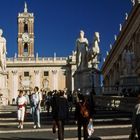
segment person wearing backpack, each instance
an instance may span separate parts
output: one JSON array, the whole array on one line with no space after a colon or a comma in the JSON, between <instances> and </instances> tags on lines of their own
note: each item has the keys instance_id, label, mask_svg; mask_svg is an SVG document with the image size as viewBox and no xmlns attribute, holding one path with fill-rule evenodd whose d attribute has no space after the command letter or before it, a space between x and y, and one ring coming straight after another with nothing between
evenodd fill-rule
<instances>
[{"instance_id":1,"label":"person wearing backpack","mask_svg":"<svg viewBox=\"0 0 140 140\"><path fill-rule=\"evenodd\" d=\"M79 100L76 104L75 116L76 122L77 120L78 132L78 140L81 140L81 129L83 126L83 132L84 140L87 140L88 138L88 133L87 128L89 121L92 121L92 114L93 116L92 111L93 113L91 106L87 97L86 96L82 96L84 95L80 93L78 95Z\"/></svg>"}]
</instances>

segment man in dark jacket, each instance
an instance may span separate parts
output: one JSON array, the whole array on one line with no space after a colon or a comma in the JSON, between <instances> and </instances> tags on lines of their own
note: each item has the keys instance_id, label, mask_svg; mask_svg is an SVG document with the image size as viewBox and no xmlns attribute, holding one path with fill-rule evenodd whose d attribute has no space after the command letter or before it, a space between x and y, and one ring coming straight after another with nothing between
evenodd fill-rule
<instances>
[{"instance_id":1,"label":"man in dark jacket","mask_svg":"<svg viewBox=\"0 0 140 140\"><path fill-rule=\"evenodd\" d=\"M69 119L68 118L68 102L66 98L64 96L64 91L59 91L58 96L57 95L53 98L52 105L53 103L52 109L52 113L54 121L56 124L58 128L58 140L64 140L64 126L65 120Z\"/></svg>"}]
</instances>

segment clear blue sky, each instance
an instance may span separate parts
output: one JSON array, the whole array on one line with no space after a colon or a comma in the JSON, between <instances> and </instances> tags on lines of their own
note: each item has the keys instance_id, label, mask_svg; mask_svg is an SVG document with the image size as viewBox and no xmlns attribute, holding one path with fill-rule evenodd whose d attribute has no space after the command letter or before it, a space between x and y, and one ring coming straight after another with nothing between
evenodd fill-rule
<instances>
[{"instance_id":1,"label":"clear blue sky","mask_svg":"<svg viewBox=\"0 0 140 140\"><path fill-rule=\"evenodd\" d=\"M109 44L114 42L114 34L118 34L119 30L119 24L124 22L125 18L125 13L131 11L132 7L131 0L26 0L28 7L28 11L34 13L35 17L35 52L39 52L39 56L53 56L53 53L56 52L58 56L66 56L70 55L75 48L75 41L79 35L79 31L82 29L85 33L85 35L88 39L90 43L92 42L94 33L96 31L100 32L100 39L101 41L100 46L102 57L105 57L107 49L109 51ZM25 0L1 0L0 9L0 28L2 28L4 32L3 36L7 39L7 47L8 57L12 57L17 50L17 17L19 12L23 12Z\"/></svg>"}]
</instances>

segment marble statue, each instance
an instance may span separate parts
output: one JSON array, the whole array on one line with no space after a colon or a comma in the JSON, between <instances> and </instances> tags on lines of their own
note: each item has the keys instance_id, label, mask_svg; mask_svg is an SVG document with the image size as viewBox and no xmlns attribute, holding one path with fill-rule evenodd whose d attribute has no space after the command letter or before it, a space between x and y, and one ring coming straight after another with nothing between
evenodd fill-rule
<instances>
[{"instance_id":1,"label":"marble statue","mask_svg":"<svg viewBox=\"0 0 140 140\"><path fill-rule=\"evenodd\" d=\"M38 51L36 54L36 59L38 59Z\"/></svg>"},{"instance_id":2,"label":"marble statue","mask_svg":"<svg viewBox=\"0 0 140 140\"><path fill-rule=\"evenodd\" d=\"M88 55L89 60L89 64L88 62L89 67L91 67L91 64L94 68L98 68L98 62L99 64L98 60L98 56L100 52L99 44L100 40L99 32L95 32L94 37L94 39L92 47L90 51L89 52L89 57Z\"/></svg>"},{"instance_id":3,"label":"marble statue","mask_svg":"<svg viewBox=\"0 0 140 140\"><path fill-rule=\"evenodd\" d=\"M27 3L25 2L24 8L24 12L27 13L28 11L27 7Z\"/></svg>"},{"instance_id":4,"label":"marble statue","mask_svg":"<svg viewBox=\"0 0 140 140\"><path fill-rule=\"evenodd\" d=\"M135 3L135 0L131 0L131 1L134 7Z\"/></svg>"},{"instance_id":5,"label":"marble statue","mask_svg":"<svg viewBox=\"0 0 140 140\"><path fill-rule=\"evenodd\" d=\"M76 55L76 51L72 51L72 56L75 56Z\"/></svg>"},{"instance_id":6,"label":"marble statue","mask_svg":"<svg viewBox=\"0 0 140 140\"><path fill-rule=\"evenodd\" d=\"M6 70L6 55L7 53L6 48L6 39L3 37L2 36L3 32L1 28L0 31L0 66L2 71L5 72Z\"/></svg>"},{"instance_id":7,"label":"marble statue","mask_svg":"<svg viewBox=\"0 0 140 140\"><path fill-rule=\"evenodd\" d=\"M112 44L110 44L110 49L112 49Z\"/></svg>"},{"instance_id":8,"label":"marble statue","mask_svg":"<svg viewBox=\"0 0 140 140\"><path fill-rule=\"evenodd\" d=\"M117 39L117 35L114 35L115 42Z\"/></svg>"},{"instance_id":9,"label":"marble statue","mask_svg":"<svg viewBox=\"0 0 140 140\"><path fill-rule=\"evenodd\" d=\"M109 54L109 52L107 50L106 53L107 57Z\"/></svg>"},{"instance_id":10,"label":"marble statue","mask_svg":"<svg viewBox=\"0 0 140 140\"><path fill-rule=\"evenodd\" d=\"M81 30L80 32L80 36L76 41L76 64L78 69L80 69L80 70L88 67L87 57L88 47L88 42L87 38L84 37L84 31Z\"/></svg>"},{"instance_id":11,"label":"marble statue","mask_svg":"<svg viewBox=\"0 0 140 140\"><path fill-rule=\"evenodd\" d=\"M15 53L14 58L15 60L17 57L17 53Z\"/></svg>"},{"instance_id":12,"label":"marble statue","mask_svg":"<svg viewBox=\"0 0 140 140\"><path fill-rule=\"evenodd\" d=\"M122 29L122 24L119 24L119 31L123 30Z\"/></svg>"},{"instance_id":13,"label":"marble statue","mask_svg":"<svg viewBox=\"0 0 140 140\"><path fill-rule=\"evenodd\" d=\"M49 81L46 79L44 79L43 82L43 88L46 89L47 89L49 85Z\"/></svg>"},{"instance_id":14,"label":"marble statue","mask_svg":"<svg viewBox=\"0 0 140 140\"><path fill-rule=\"evenodd\" d=\"M100 39L99 32L95 32L94 38L94 42L93 51L94 52L97 54L101 53L100 52L99 45Z\"/></svg>"},{"instance_id":15,"label":"marble statue","mask_svg":"<svg viewBox=\"0 0 140 140\"><path fill-rule=\"evenodd\" d=\"M125 20L129 19L128 18L128 13L125 13Z\"/></svg>"}]
</instances>

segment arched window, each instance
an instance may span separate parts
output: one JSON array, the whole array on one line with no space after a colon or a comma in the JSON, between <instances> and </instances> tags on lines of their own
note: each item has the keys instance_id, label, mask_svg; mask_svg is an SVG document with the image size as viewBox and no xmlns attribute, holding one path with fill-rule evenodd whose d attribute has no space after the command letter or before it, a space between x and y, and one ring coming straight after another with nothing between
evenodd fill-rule
<instances>
[{"instance_id":1,"label":"arched window","mask_svg":"<svg viewBox=\"0 0 140 140\"><path fill-rule=\"evenodd\" d=\"M24 25L24 32L28 32L28 24L26 22Z\"/></svg>"},{"instance_id":2,"label":"arched window","mask_svg":"<svg viewBox=\"0 0 140 140\"><path fill-rule=\"evenodd\" d=\"M27 56L28 54L28 44L26 42L24 45L24 55Z\"/></svg>"}]
</instances>

